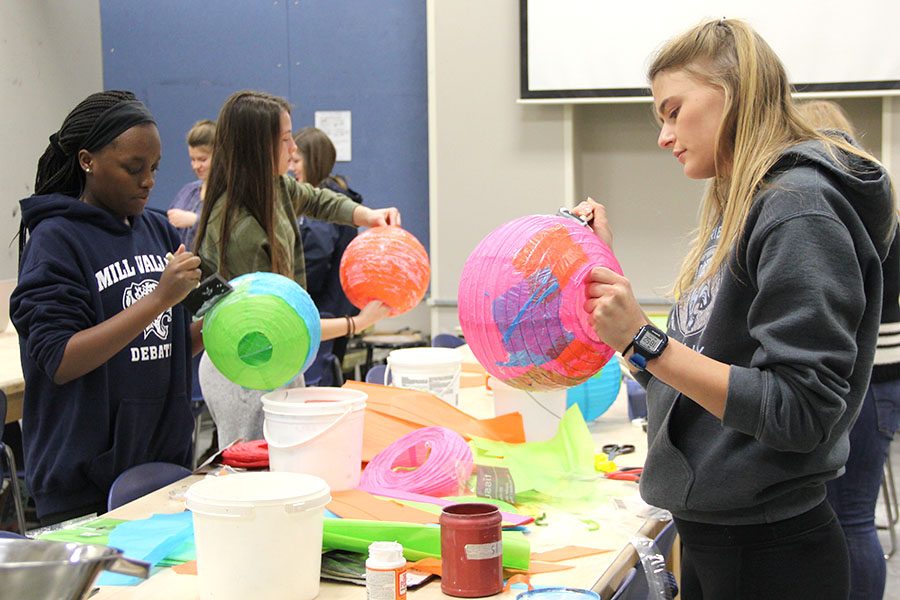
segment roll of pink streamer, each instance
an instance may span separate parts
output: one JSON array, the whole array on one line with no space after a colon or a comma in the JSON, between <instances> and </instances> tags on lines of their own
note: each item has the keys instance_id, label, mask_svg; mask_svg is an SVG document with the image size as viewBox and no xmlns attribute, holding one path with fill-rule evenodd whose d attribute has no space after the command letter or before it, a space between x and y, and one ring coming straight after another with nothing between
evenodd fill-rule
<instances>
[{"instance_id":1,"label":"roll of pink streamer","mask_svg":"<svg viewBox=\"0 0 900 600\"><path fill-rule=\"evenodd\" d=\"M368 464L361 475L360 488L378 488L390 490L399 490L438 497L457 494L471 474L473 467L473 458L471 450L463 437L454 431L443 427L427 427L412 432L400 438L375 456Z\"/></svg>"}]
</instances>

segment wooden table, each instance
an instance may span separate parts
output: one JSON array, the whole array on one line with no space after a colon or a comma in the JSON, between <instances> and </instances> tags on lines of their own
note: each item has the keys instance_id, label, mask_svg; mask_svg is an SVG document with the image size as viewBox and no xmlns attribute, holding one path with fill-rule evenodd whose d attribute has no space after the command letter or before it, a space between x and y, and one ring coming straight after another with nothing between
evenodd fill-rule
<instances>
[{"instance_id":1,"label":"wooden table","mask_svg":"<svg viewBox=\"0 0 900 600\"><path fill-rule=\"evenodd\" d=\"M636 556L631 549L629 541L637 532L651 537L663 526L658 520L646 518L634 511L642 504L638 498L636 483L604 480L602 484L607 498L599 500L598 511L591 516L600 528L592 532L580 522L579 516L563 512L548 512L548 527L532 527L528 535L533 551L548 550L568 545L578 545L609 549L607 553L566 561L575 568L533 576L532 583L590 588L608 593L618 582L625 570L632 565ZM641 428L628 422L626 399L622 390L618 399L602 417L589 425L597 448L606 443L634 444L637 452L618 458L619 465L636 466L642 464L646 454L646 437ZM166 568L137 587L103 587L93 598L100 600L114 599L123 600L150 599L183 600L198 598L198 577L189 575L179 575ZM111 518L130 519L146 518L155 513L172 513L184 510L183 491L201 476L194 475L108 513ZM493 416L492 400L483 388L473 387L460 389L460 405L477 417ZM322 580L319 598L323 600L365 600L365 587ZM451 598L441 593L439 581L434 581L410 593L411 600L434 600ZM504 600L513 598L522 590L514 590L495 597Z\"/></svg>"},{"instance_id":2,"label":"wooden table","mask_svg":"<svg viewBox=\"0 0 900 600\"><path fill-rule=\"evenodd\" d=\"M8 402L7 413L5 422L9 423L21 419L24 394L24 380L19 351L18 335L11 323L0 335L0 388L6 394Z\"/></svg>"}]
</instances>

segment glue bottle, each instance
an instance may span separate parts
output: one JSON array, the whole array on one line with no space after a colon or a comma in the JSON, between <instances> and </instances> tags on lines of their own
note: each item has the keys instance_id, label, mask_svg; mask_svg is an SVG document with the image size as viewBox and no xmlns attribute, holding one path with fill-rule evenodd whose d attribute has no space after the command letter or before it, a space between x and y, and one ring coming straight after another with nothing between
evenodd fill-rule
<instances>
[{"instance_id":1,"label":"glue bottle","mask_svg":"<svg viewBox=\"0 0 900 600\"><path fill-rule=\"evenodd\" d=\"M366 584L367 600L406 600L407 583L406 578L406 561L403 556L402 544L395 542L374 542L369 546L366 564Z\"/></svg>"}]
</instances>

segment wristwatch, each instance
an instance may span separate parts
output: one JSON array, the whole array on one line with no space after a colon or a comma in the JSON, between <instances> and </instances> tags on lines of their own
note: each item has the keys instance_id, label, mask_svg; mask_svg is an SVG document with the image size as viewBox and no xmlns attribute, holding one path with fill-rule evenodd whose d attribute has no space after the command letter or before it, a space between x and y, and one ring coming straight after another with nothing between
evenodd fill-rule
<instances>
[{"instance_id":1,"label":"wristwatch","mask_svg":"<svg viewBox=\"0 0 900 600\"><path fill-rule=\"evenodd\" d=\"M645 370L647 362L660 356L667 346L668 342L668 337L665 332L650 324L645 324L640 328L635 336L622 353L623 357L629 350L633 348L633 353L627 360L639 370Z\"/></svg>"}]
</instances>

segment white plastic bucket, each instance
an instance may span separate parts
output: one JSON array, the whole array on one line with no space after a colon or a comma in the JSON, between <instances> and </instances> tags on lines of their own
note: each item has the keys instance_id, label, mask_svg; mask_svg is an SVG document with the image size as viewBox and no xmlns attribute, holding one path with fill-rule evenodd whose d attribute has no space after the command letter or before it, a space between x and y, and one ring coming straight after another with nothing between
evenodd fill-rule
<instances>
[{"instance_id":1,"label":"white plastic bucket","mask_svg":"<svg viewBox=\"0 0 900 600\"><path fill-rule=\"evenodd\" d=\"M565 389L559 390L536 392L517 389L506 384L494 377L489 377L488 385L493 391L495 416L513 412L518 412L522 415L526 442L545 441L554 437L567 407L567 393Z\"/></svg>"},{"instance_id":2,"label":"white plastic bucket","mask_svg":"<svg viewBox=\"0 0 900 600\"><path fill-rule=\"evenodd\" d=\"M263 430L269 450L269 467L271 471L282 471L311 474L324 479L333 491L354 489L360 480L365 409L367 394L357 390L328 387L308 387L274 391L262 396L264 417Z\"/></svg>"},{"instance_id":3,"label":"white plastic bucket","mask_svg":"<svg viewBox=\"0 0 900 600\"><path fill-rule=\"evenodd\" d=\"M385 372L385 385L390 381L391 385L428 392L455 406L458 404L459 381L461 370L462 356L458 350L449 348L429 347L417 347L390 351L387 359L387 368Z\"/></svg>"},{"instance_id":4,"label":"white plastic bucket","mask_svg":"<svg viewBox=\"0 0 900 600\"><path fill-rule=\"evenodd\" d=\"M311 600L318 595L321 566L324 508L331 498L327 484L321 478L294 473L248 472L207 478L192 485L186 492L186 506L193 514L200 596L204 600L245 600L249 598L265 598L269 600Z\"/></svg>"}]
</instances>

